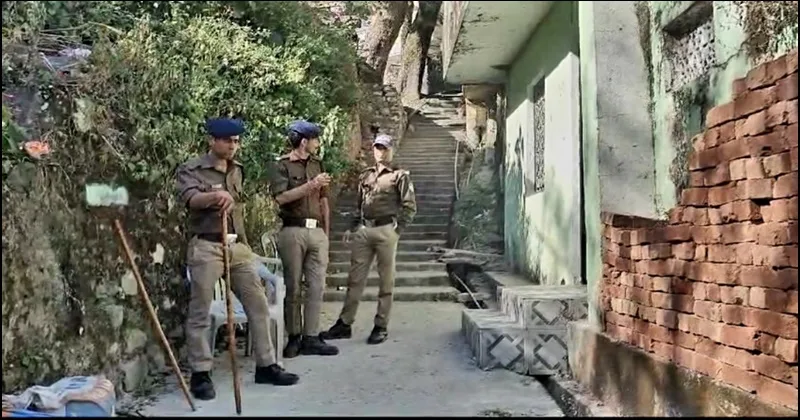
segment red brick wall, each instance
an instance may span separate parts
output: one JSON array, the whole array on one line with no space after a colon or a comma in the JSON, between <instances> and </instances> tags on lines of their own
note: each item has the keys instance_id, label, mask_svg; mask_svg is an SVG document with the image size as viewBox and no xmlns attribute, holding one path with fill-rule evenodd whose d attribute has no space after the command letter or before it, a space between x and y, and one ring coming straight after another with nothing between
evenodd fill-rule
<instances>
[{"instance_id":1,"label":"red brick wall","mask_svg":"<svg viewBox=\"0 0 800 420\"><path fill-rule=\"evenodd\" d=\"M706 132L696 137L689 165L691 184L681 192L680 205L670 211L669 220L662 222L604 214L604 276L603 299L606 333L652 354L655 358L666 359L752 393L765 401L798 409L798 150L797 51L754 69L734 84L735 99L708 112Z\"/></svg>"}]
</instances>

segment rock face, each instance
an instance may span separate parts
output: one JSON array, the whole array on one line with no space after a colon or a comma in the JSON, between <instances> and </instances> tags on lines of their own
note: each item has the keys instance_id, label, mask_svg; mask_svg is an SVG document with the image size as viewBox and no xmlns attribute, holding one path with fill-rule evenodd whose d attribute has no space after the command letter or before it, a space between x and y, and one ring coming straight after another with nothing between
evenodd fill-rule
<instances>
[{"instance_id":1,"label":"rock face","mask_svg":"<svg viewBox=\"0 0 800 420\"><path fill-rule=\"evenodd\" d=\"M3 391L11 392L36 384L46 384L68 375L88 375L102 373L128 390L134 389L148 373L147 344L154 340L150 323L138 294L136 282L122 257L108 219L85 212L79 202L70 202L62 189L68 180L61 179L46 166L38 165L25 189L3 188L2 318L3 362ZM154 221L155 209L135 206L129 210L125 224L151 299L157 307L159 318L166 331L182 325L182 311L185 292L180 286L180 264L183 259L183 238L170 227L170 218ZM178 338L173 345L180 346L182 339ZM171 223L178 225L174 216Z\"/></svg>"}]
</instances>

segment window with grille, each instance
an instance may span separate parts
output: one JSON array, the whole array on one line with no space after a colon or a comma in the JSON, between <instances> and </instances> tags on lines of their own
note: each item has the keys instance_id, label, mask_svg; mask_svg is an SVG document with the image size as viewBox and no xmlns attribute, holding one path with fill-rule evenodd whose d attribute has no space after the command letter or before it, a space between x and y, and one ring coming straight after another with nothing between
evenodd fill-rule
<instances>
[{"instance_id":1,"label":"window with grille","mask_svg":"<svg viewBox=\"0 0 800 420\"><path fill-rule=\"evenodd\" d=\"M526 138L525 145L525 152L524 171L528 187L533 190L528 192L532 194L544 191L545 171L544 153L545 143L545 86L544 77L539 82L532 87L530 94L530 100L532 105L531 128L529 138Z\"/></svg>"}]
</instances>

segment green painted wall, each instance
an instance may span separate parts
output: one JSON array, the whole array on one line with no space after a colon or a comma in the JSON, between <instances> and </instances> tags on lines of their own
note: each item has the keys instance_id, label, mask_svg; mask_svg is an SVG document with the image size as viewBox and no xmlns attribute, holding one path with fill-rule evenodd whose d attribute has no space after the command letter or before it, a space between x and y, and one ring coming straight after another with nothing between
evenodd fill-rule
<instances>
[{"instance_id":1,"label":"green painted wall","mask_svg":"<svg viewBox=\"0 0 800 420\"><path fill-rule=\"evenodd\" d=\"M597 303L600 292L603 265L602 260L602 236L600 174L598 150L599 140L599 123L598 119L596 58L594 28L594 2L590 1L579 2L578 13L580 33L579 40L581 52L581 101L584 196L584 220L585 240L584 247L585 269L589 307L589 324L602 329L603 325L602 311Z\"/></svg>"},{"instance_id":2,"label":"green painted wall","mask_svg":"<svg viewBox=\"0 0 800 420\"><path fill-rule=\"evenodd\" d=\"M735 79L745 76L749 69L797 47L797 4L790 2L745 2L713 1L714 64L707 77L693 82L678 90L670 91L669 87L672 71L665 42L668 36L663 29L695 3L688 1L650 1L650 41L652 64L653 119L656 184L656 206L662 217L666 217L666 212L676 205L679 192L687 176L685 161L691 147L690 140L696 134L702 131L707 108L730 101L732 94L731 85Z\"/></svg>"},{"instance_id":3,"label":"green painted wall","mask_svg":"<svg viewBox=\"0 0 800 420\"><path fill-rule=\"evenodd\" d=\"M577 9L577 2L559 2L554 5L548 14L539 25L511 65L506 86L507 98L507 108L505 148L505 201L504 210L505 252L513 268L533 279L538 278L538 262L537 240L531 227L534 216L532 206L526 203L523 186L524 181L522 168L524 138L529 135L527 126L530 119L528 103L528 87L535 81L549 74L570 52L579 56ZM562 210L546 207L543 211L557 213Z\"/></svg>"}]
</instances>

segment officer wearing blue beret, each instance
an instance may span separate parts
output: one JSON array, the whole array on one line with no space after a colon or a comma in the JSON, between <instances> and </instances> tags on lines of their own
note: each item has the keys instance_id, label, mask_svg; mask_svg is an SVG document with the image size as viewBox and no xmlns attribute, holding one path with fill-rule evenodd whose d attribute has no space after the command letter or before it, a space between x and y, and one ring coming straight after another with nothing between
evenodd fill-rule
<instances>
[{"instance_id":1,"label":"officer wearing blue beret","mask_svg":"<svg viewBox=\"0 0 800 420\"><path fill-rule=\"evenodd\" d=\"M254 264L254 257L245 236L243 209L240 202L243 186L242 165L233 159L240 146L240 135L246 130L240 120L222 118L208 120L205 127L209 137L209 152L185 163L176 170L176 182L179 200L187 207L191 238L186 256L191 279L190 300L187 321L188 358L192 372L190 387L194 397L203 400L213 399L216 395L210 376L213 363L212 350L207 339L210 325L209 313L215 284L223 275L222 245L221 217L229 217L230 233L237 237L230 247L230 266L232 289L246 310L253 341L253 351L256 363L255 382L279 385L294 385L298 380L298 376L288 372L278 365L271 337L267 296Z\"/></svg>"},{"instance_id":2,"label":"officer wearing blue beret","mask_svg":"<svg viewBox=\"0 0 800 420\"><path fill-rule=\"evenodd\" d=\"M280 215L283 224L277 239L277 248L282 261L286 288L286 295L284 307L286 329L290 337L283 353L283 357L290 358L300 355L338 355L338 348L328 344L319 336L320 318L328 261L330 214L328 198L330 177L325 171L322 162L316 155L320 145L319 138L322 130L316 125L302 119L289 124L287 136L292 148L291 152L278 158L274 165L270 181L272 194L280 207ZM301 281L304 277L307 288L301 316Z\"/></svg>"}]
</instances>

